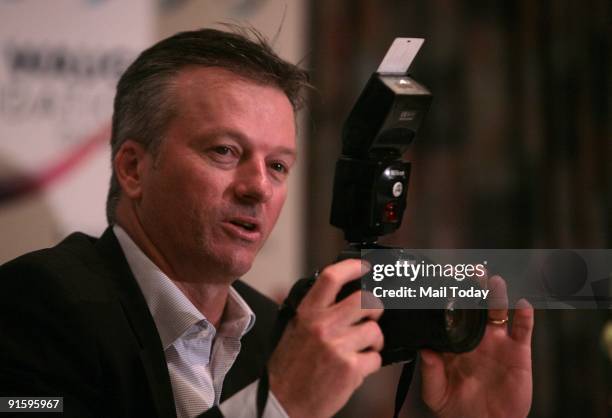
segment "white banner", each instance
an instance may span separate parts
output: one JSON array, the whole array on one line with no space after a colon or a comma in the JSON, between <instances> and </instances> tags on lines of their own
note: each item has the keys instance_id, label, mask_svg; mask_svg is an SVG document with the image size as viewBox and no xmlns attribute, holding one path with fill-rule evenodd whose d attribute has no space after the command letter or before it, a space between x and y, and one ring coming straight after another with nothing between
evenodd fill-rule
<instances>
[{"instance_id":1,"label":"white banner","mask_svg":"<svg viewBox=\"0 0 612 418\"><path fill-rule=\"evenodd\" d=\"M110 172L108 138L115 86L118 77L139 51L150 44L154 38L155 4L148 0L0 0L0 232L0 261L6 260L25 251L53 244L74 229L98 235L106 225L104 210Z\"/></svg>"}]
</instances>

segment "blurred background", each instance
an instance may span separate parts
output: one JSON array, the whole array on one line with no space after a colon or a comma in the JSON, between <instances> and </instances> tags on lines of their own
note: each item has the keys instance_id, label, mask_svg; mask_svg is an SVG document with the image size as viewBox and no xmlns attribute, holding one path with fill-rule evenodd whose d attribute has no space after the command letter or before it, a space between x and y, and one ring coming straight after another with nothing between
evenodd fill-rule
<instances>
[{"instance_id":1,"label":"blurred background","mask_svg":"<svg viewBox=\"0 0 612 418\"><path fill-rule=\"evenodd\" d=\"M174 32L225 22L249 24L266 34L281 56L310 70L315 89L300 120L300 163L291 180L291 194L279 224L247 279L266 294L281 300L294 280L332 262L343 245L342 234L328 224L334 163L339 155L341 123L395 36L420 37L427 39L411 68L411 74L434 93L434 101L422 129L406 157L413 163L406 212L401 230L384 240L386 244L410 248L612 248L612 3L608 0L567 1L349 0L134 0L127 2L116 0L0 0L0 263L29 250L53 245L74 229L97 235L106 227L103 210L109 176L108 129L116 78L141 49ZM537 311L534 341L534 399L530 417L612 417L612 347L605 344L605 327L612 317L607 310L575 311ZM368 380L341 415L347 417L391 417L398 367L388 367ZM427 416L414 393L403 416Z\"/></svg>"}]
</instances>

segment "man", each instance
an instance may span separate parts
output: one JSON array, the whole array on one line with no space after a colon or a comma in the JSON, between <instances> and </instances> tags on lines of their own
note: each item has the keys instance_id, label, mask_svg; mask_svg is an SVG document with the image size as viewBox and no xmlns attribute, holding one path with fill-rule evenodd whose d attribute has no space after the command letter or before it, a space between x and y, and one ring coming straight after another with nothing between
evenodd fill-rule
<instances>
[{"instance_id":1,"label":"man","mask_svg":"<svg viewBox=\"0 0 612 418\"><path fill-rule=\"evenodd\" d=\"M267 364L270 391L264 417L329 417L339 410L367 375L379 369L383 336L377 324L381 309L361 310L359 292L337 303L336 295L344 284L363 275L360 260L347 260L324 269L269 358L268 342L275 315L275 304L236 279L246 273L275 223L285 200L288 176L296 158L295 114L306 79L303 71L279 59L262 40L213 30L180 33L145 50L122 76L117 86L111 139L113 171L107 209L110 227L99 240L75 233L54 248L25 255L1 267L0 276L3 292L0 298L0 396L64 396L64 415L73 417L196 416L255 416L257 382ZM531 400L530 336L533 319L531 309L518 310L511 336L505 328L506 308L489 313L498 324L489 326L484 341L475 352L460 356L443 356L430 352L423 352L423 398L439 416L525 416ZM503 281L496 292L504 298Z\"/></svg>"}]
</instances>

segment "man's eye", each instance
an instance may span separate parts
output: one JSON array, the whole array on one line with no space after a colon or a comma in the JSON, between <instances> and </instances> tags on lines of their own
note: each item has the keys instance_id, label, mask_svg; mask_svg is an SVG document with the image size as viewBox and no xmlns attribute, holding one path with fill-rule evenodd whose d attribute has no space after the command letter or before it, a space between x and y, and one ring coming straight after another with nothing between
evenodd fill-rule
<instances>
[{"instance_id":1,"label":"man's eye","mask_svg":"<svg viewBox=\"0 0 612 418\"><path fill-rule=\"evenodd\" d=\"M287 173L288 171L287 167L284 164L276 162L271 164L271 168L275 171L279 172L280 173Z\"/></svg>"},{"instance_id":2,"label":"man's eye","mask_svg":"<svg viewBox=\"0 0 612 418\"><path fill-rule=\"evenodd\" d=\"M220 155L227 155L231 154L232 151L230 147L226 146L218 146L213 149L213 151L216 153Z\"/></svg>"}]
</instances>

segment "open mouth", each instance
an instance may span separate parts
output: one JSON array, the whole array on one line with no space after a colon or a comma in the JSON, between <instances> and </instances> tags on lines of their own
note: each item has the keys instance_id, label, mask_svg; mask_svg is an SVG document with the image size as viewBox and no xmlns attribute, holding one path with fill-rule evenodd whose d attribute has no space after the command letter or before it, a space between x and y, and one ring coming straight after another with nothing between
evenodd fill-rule
<instances>
[{"instance_id":1,"label":"open mouth","mask_svg":"<svg viewBox=\"0 0 612 418\"><path fill-rule=\"evenodd\" d=\"M254 231L258 228L256 224L238 220L232 220L231 223L248 231Z\"/></svg>"}]
</instances>

